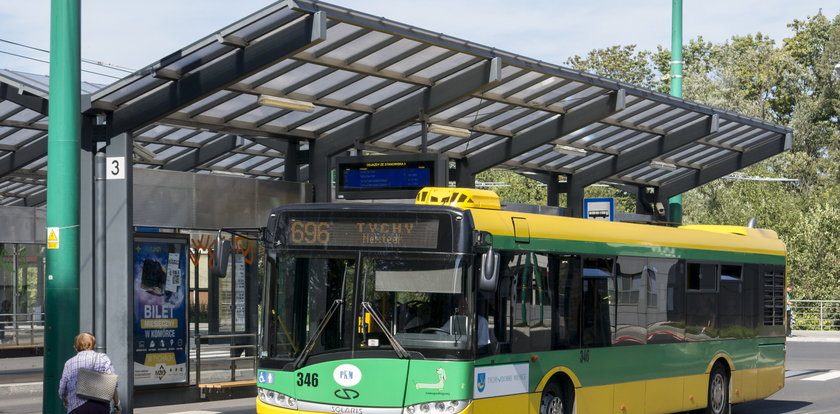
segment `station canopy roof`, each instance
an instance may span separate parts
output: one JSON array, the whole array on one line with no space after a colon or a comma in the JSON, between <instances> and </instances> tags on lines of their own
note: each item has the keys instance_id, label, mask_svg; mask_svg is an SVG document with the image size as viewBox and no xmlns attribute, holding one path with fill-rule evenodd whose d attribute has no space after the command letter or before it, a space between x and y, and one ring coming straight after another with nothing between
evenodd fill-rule
<instances>
[{"instance_id":1,"label":"station canopy roof","mask_svg":"<svg viewBox=\"0 0 840 414\"><path fill-rule=\"evenodd\" d=\"M131 131L136 145L134 166L206 173L213 171L233 172L264 179L283 179L288 143L301 142L311 162L353 149L395 154L427 152L447 154L472 175L490 168L505 168L538 177L564 176L571 185L584 186L600 182L616 185L654 187L666 195L678 194L791 148L791 129L768 122L469 42L330 4L305 0L278 2L204 38L108 86L83 84L83 94L91 95L87 114L106 113L110 135ZM0 70L0 205L37 205L45 203L48 78ZM282 108L262 103L260 98L285 100Z\"/></svg>"}]
</instances>

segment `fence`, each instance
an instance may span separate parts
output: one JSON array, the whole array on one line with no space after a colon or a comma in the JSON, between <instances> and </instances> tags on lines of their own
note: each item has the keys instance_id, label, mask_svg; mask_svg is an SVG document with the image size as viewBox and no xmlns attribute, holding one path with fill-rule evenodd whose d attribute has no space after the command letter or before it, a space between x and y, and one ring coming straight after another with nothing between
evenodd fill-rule
<instances>
[{"instance_id":1,"label":"fence","mask_svg":"<svg viewBox=\"0 0 840 414\"><path fill-rule=\"evenodd\" d=\"M792 320L791 324L793 329L806 330L836 330L840 329L840 300L790 300L791 304Z\"/></svg>"},{"instance_id":2,"label":"fence","mask_svg":"<svg viewBox=\"0 0 840 414\"><path fill-rule=\"evenodd\" d=\"M44 336L44 322L43 313L32 313L24 314L6 313L0 315L0 348L4 347L21 346L43 346Z\"/></svg>"},{"instance_id":3,"label":"fence","mask_svg":"<svg viewBox=\"0 0 840 414\"><path fill-rule=\"evenodd\" d=\"M255 344L256 334L236 334L234 335L200 335L194 336L196 372L195 377L197 385L201 386L202 382L201 376L202 372L202 364L218 362L229 362L230 382L235 382L237 379L237 361L250 361L248 378L255 378L257 363L256 346ZM228 340L229 344L202 344L202 340L219 340L217 339ZM206 352L222 351L228 355L225 356L209 356L202 357L202 351ZM252 344L239 345L235 344L235 339L250 338ZM244 352L246 356L242 356L243 351L251 351ZM250 352L251 356L246 355Z\"/></svg>"}]
</instances>

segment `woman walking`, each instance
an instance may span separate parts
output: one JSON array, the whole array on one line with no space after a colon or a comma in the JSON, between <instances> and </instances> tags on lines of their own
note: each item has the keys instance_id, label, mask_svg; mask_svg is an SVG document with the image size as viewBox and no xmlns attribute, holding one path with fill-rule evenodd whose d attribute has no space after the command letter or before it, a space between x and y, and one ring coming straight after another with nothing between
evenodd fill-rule
<instances>
[{"instance_id":1,"label":"woman walking","mask_svg":"<svg viewBox=\"0 0 840 414\"><path fill-rule=\"evenodd\" d=\"M106 354L94 352L96 341L93 335L88 333L81 333L74 339L74 348L78 353L66 362L59 386L59 394L69 414L107 414L111 412L111 403L85 399L76 394L79 369L88 369L102 373L115 374L114 369L110 360ZM115 398L114 405L119 413L119 401Z\"/></svg>"}]
</instances>

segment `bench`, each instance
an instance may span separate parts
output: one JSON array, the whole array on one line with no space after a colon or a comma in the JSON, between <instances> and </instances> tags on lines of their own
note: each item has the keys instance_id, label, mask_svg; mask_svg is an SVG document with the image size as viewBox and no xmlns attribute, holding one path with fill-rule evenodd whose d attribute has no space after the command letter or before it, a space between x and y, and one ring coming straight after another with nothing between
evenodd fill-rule
<instances>
[{"instance_id":1,"label":"bench","mask_svg":"<svg viewBox=\"0 0 840 414\"><path fill-rule=\"evenodd\" d=\"M241 380L235 381L196 384L200 391L200 398L204 398L208 397L207 393L209 392L215 395L220 392L223 393L229 393L234 389L242 387L256 386L256 380Z\"/></svg>"}]
</instances>

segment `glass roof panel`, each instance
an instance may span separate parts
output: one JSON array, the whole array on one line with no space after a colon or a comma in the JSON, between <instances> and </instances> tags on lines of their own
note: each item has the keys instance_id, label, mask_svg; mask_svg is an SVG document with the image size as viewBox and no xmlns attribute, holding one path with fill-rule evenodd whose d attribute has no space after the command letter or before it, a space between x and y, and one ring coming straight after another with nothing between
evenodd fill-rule
<instances>
[{"instance_id":1,"label":"glass roof panel","mask_svg":"<svg viewBox=\"0 0 840 414\"><path fill-rule=\"evenodd\" d=\"M172 146L168 148L157 152L156 153L155 159L160 160L170 161L177 158L191 151L196 151L197 149L182 147Z\"/></svg>"},{"instance_id":2,"label":"glass roof panel","mask_svg":"<svg viewBox=\"0 0 840 414\"><path fill-rule=\"evenodd\" d=\"M535 111L527 115L512 122L501 125L497 128L510 130L516 133L520 133L543 123L556 119L559 116L555 114L549 114L539 111ZM520 132L519 128L528 127Z\"/></svg>"},{"instance_id":3,"label":"glass roof panel","mask_svg":"<svg viewBox=\"0 0 840 414\"><path fill-rule=\"evenodd\" d=\"M297 129L302 130L315 132L319 132L324 129L339 121L350 118L354 118L357 114L355 112L340 110L336 110L298 127Z\"/></svg>"},{"instance_id":4,"label":"glass roof panel","mask_svg":"<svg viewBox=\"0 0 840 414\"><path fill-rule=\"evenodd\" d=\"M294 85L298 85L302 82L333 71L333 68L308 63L294 68L287 72L283 72L259 86L259 87L283 93L294 92L288 89Z\"/></svg>"},{"instance_id":5,"label":"glass roof panel","mask_svg":"<svg viewBox=\"0 0 840 414\"><path fill-rule=\"evenodd\" d=\"M237 117L236 120L241 122L256 123L281 112L286 111L285 109L267 106L258 106L250 111Z\"/></svg>"},{"instance_id":6,"label":"glass roof panel","mask_svg":"<svg viewBox=\"0 0 840 414\"><path fill-rule=\"evenodd\" d=\"M462 138L454 137L450 136L427 147L432 151L438 152L442 149L450 146L456 144L462 140Z\"/></svg>"},{"instance_id":7,"label":"glass roof panel","mask_svg":"<svg viewBox=\"0 0 840 414\"><path fill-rule=\"evenodd\" d=\"M14 112L20 110L21 106L14 103L10 101L4 100L0 100L0 120L5 119L9 116Z\"/></svg>"},{"instance_id":8,"label":"glass roof panel","mask_svg":"<svg viewBox=\"0 0 840 414\"><path fill-rule=\"evenodd\" d=\"M416 68L430 61L432 61L450 52L450 50L441 47L433 46L421 51L388 67L388 70L403 74Z\"/></svg>"},{"instance_id":9,"label":"glass roof panel","mask_svg":"<svg viewBox=\"0 0 840 414\"><path fill-rule=\"evenodd\" d=\"M345 61L351 58L358 58L360 53L368 53L373 52L372 48L383 42L393 38L393 36L389 34L377 31L371 31L356 39L351 42L341 46L340 47L325 54L324 57Z\"/></svg>"},{"instance_id":10,"label":"glass roof panel","mask_svg":"<svg viewBox=\"0 0 840 414\"><path fill-rule=\"evenodd\" d=\"M320 43L308 48L307 51L316 55L321 55L323 50L334 48L336 44L344 44L350 37L365 33L368 29L353 25L341 22L337 22L328 28L327 33L327 39Z\"/></svg>"},{"instance_id":11,"label":"glass roof panel","mask_svg":"<svg viewBox=\"0 0 840 414\"><path fill-rule=\"evenodd\" d=\"M14 133L1 139L0 144L14 146L18 146L21 144L29 142L32 138L42 136L45 134L45 131L30 129L17 129Z\"/></svg>"},{"instance_id":12,"label":"glass roof panel","mask_svg":"<svg viewBox=\"0 0 840 414\"><path fill-rule=\"evenodd\" d=\"M357 61L360 65L373 68L379 70L395 70L392 66L396 65L403 60L408 58L415 53L429 46L413 40L403 38Z\"/></svg>"},{"instance_id":13,"label":"glass roof panel","mask_svg":"<svg viewBox=\"0 0 840 414\"><path fill-rule=\"evenodd\" d=\"M434 81L442 79L451 74L452 71L470 64L477 61L475 57L465 54L457 54L420 71L416 72L413 76Z\"/></svg>"},{"instance_id":14,"label":"glass roof panel","mask_svg":"<svg viewBox=\"0 0 840 414\"><path fill-rule=\"evenodd\" d=\"M367 76L360 79L323 97L325 99L332 99L345 103L343 104L357 103L356 99L351 102L351 98L358 96L364 96L374 92L392 81L389 80L371 76Z\"/></svg>"},{"instance_id":15,"label":"glass roof panel","mask_svg":"<svg viewBox=\"0 0 840 414\"><path fill-rule=\"evenodd\" d=\"M376 108L380 103L393 98L395 96L401 96L418 88L414 85L403 83L393 83L385 87L377 90L369 95L359 98L356 102L360 104L372 106Z\"/></svg>"},{"instance_id":16,"label":"glass roof panel","mask_svg":"<svg viewBox=\"0 0 840 414\"><path fill-rule=\"evenodd\" d=\"M224 118L246 106L253 105L257 103L258 96L247 94L240 94L234 98L226 101L208 110L200 115L213 118Z\"/></svg>"},{"instance_id":17,"label":"glass roof panel","mask_svg":"<svg viewBox=\"0 0 840 414\"><path fill-rule=\"evenodd\" d=\"M331 111L329 108L317 107L312 113L297 111L289 111L285 114L277 118L270 121L266 125L277 127L286 128L291 125L295 124L308 118L315 115Z\"/></svg>"},{"instance_id":18,"label":"glass roof panel","mask_svg":"<svg viewBox=\"0 0 840 414\"><path fill-rule=\"evenodd\" d=\"M357 74L352 72L339 70L329 74L297 89L296 92L306 95L313 96L320 95L325 90L332 87L337 84L357 76Z\"/></svg>"}]
</instances>

